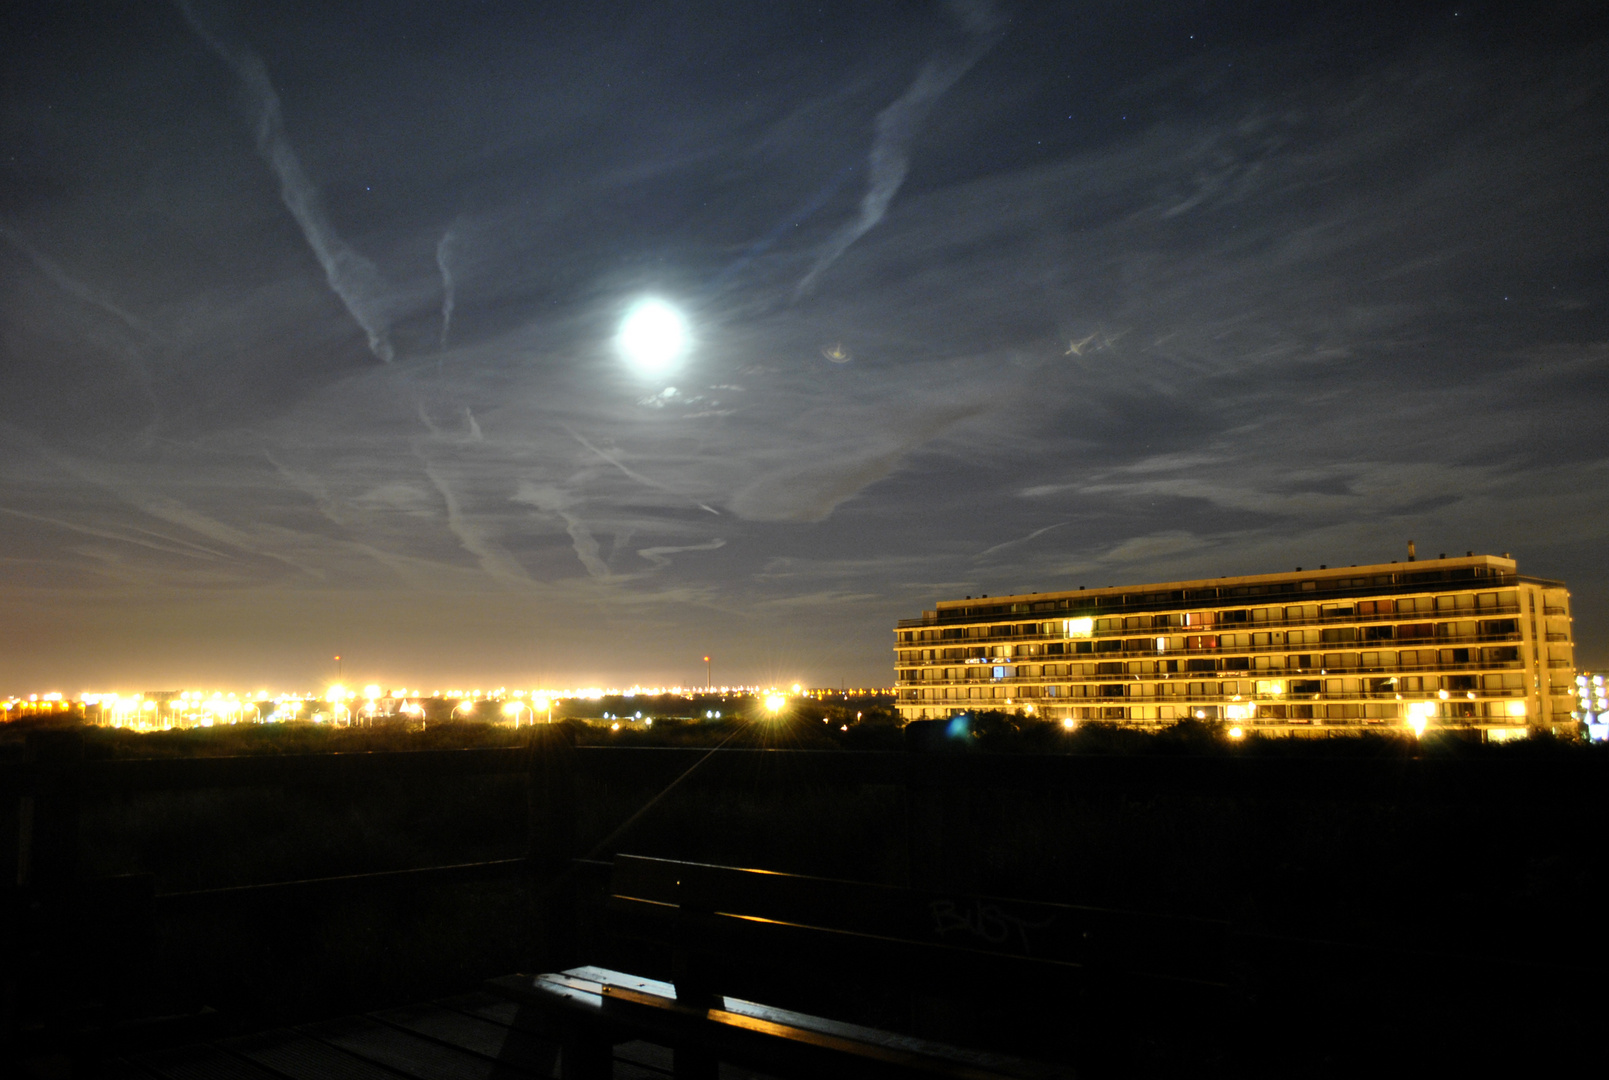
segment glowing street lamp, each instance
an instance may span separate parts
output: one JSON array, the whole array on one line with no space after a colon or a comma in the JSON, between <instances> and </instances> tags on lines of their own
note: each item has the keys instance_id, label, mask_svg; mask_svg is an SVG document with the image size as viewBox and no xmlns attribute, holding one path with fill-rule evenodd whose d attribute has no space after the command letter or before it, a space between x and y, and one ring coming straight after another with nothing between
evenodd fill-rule
<instances>
[{"instance_id":1,"label":"glowing street lamp","mask_svg":"<svg viewBox=\"0 0 1609 1080\"><path fill-rule=\"evenodd\" d=\"M1435 704L1428 702L1414 702L1409 705L1408 712L1408 725L1417 738L1422 736L1435 709Z\"/></svg>"}]
</instances>

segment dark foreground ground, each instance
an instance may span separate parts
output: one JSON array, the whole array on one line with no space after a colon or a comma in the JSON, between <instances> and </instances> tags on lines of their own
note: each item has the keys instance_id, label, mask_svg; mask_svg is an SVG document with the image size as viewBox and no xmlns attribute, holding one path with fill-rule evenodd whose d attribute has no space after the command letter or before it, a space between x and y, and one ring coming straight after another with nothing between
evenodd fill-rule
<instances>
[{"instance_id":1,"label":"dark foreground ground","mask_svg":"<svg viewBox=\"0 0 1609 1080\"><path fill-rule=\"evenodd\" d=\"M1237 1037L1279 1039L1302 1017L1282 1075L1343 1075L1384 1066L1378 1057L1405 1033L1446 1064L1499 1057L1540 1065L1586 1032L1580 984L1601 984L1609 951L1591 923L1609 867L1601 829L1609 814L1609 758L1599 748L1547 743L1495 746L1385 739L1233 745L1205 727L1160 736L985 727L966 752L854 751L822 734L817 716L763 724L617 733L583 728L576 747L549 752L553 734L439 726L433 734L382 730L231 730L139 737L104 731L48 737L0 762L0 857L34 874L28 887L7 893L7 1053L50 1071L96 1041L145 1070L160 1059L126 1048L187 1042L186 1023L206 1024L207 1042L249 1078L265 1066L229 1040L264 1032L345 1064L326 1075L396 1075L341 1041L342 1023L373 1034L404 1030L395 1010L476 991L483 979L519 970L551 970L601 947L596 890L576 889L574 907L555 909L550 886L572 857L626 852L868 881L1229 920L1239 931L1345 943L1402 956L1444 955L1478 976L1460 986L1364 977L1236 1018ZM476 1068L526 1069L479 1051L430 1077L477 1076ZM157 1074L203 1078L164 1058ZM1494 971L1525 974L1481 981L1483 957ZM457 998L441 1015L469 1015Z\"/></svg>"}]
</instances>

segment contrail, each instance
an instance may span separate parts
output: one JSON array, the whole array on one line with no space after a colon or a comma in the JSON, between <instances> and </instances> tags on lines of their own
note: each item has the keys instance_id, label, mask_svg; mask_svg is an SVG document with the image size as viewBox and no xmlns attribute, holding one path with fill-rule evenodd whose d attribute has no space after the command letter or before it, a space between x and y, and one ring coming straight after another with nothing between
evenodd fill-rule
<instances>
[{"instance_id":1,"label":"contrail","mask_svg":"<svg viewBox=\"0 0 1609 1080\"><path fill-rule=\"evenodd\" d=\"M329 284L367 336L370 351L383 362L391 362L396 354L389 338L389 322L380 310L383 284L374 265L348 245L336 232L325 217L316 186L306 174L286 134L280 101L261 60L249 50L232 51L199 20L188 0L174 0L190 28L237 76L257 112L256 143L258 152L279 179L282 200L292 214L324 270Z\"/></svg>"},{"instance_id":2,"label":"contrail","mask_svg":"<svg viewBox=\"0 0 1609 1080\"><path fill-rule=\"evenodd\" d=\"M454 239L454 232L449 228L441 238L436 248L436 261L441 276L443 293L441 317L442 323L440 341L442 347L446 347L455 305L455 289L454 280L448 257L450 247Z\"/></svg>"},{"instance_id":3,"label":"contrail","mask_svg":"<svg viewBox=\"0 0 1609 1080\"><path fill-rule=\"evenodd\" d=\"M1023 537L995 545L974 556L974 560L980 560L994 553L1032 540L1043 534L1069 523L1064 521L1037 529Z\"/></svg>"},{"instance_id":4,"label":"contrail","mask_svg":"<svg viewBox=\"0 0 1609 1080\"><path fill-rule=\"evenodd\" d=\"M792 210L779 224L753 244L709 283L707 291L714 292L720 289L734 276L771 248L791 230L802 224L817 212L834 196L856 169L852 163L840 170L826 185L807 201Z\"/></svg>"},{"instance_id":5,"label":"contrail","mask_svg":"<svg viewBox=\"0 0 1609 1080\"><path fill-rule=\"evenodd\" d=\"M796 289L795 300L811 291L818 277L852 244L881 221L908 172L910 143L938 98L954 85L998 40L1001 19L989 0L949 0L947 5L968 36L964 47L943 47L926 62L907 91L877 115L874 127L874 139L869 155L869 180L858 218L842 227L827 243L817 261Z\"/></svg>"},{"instance_id":6,"label":"contrail","mask_svg":"<svg viewBox=\"0 0 1609 1080\"><path fill-rule=\"evenodd\" d=\"M0 513L55 526L97 538L112 540L139 546L158 551L199 559L225 556L210 549L180 541L172 541L185 547L177 547L154 543L107 530L78 524L60 519L38 515L1 506ZM209 554L198 554L205 551Z\"/></svg>"},{"instance_id":7,"label":"contrail","mask_svg":"<svg viewBox=\"0 0 1609 1080\"><path fill-rule=\"evenodd\" d=\"M691 551L707 551L720 549L725 543L724 538L717 538L708 543L693 545L652 547L638 550L638 555L652 562L656 570L670 565L670 561L665 555Z\"/></svg>"},{"instance_id":8,"label":"contrail","mask_svg":"<svg viewBox=\"0 0 1609 1080\"><path fill-rule=\"evenodd\" d=\"M623 474L632 479L656 490L669 491L666 487L631 469L620 461L599 449L582 436L566 427L565 430L584 447L605 461L619 469Z\"/></svg>"},{"instance_id":9,"label":"contrail","mask_svg":"<svg viewBox=\"0 0 1609 1080\"><path fill-rule=\"evenodd\" d=\"M60 266L35 248L9 227L0 223L0 237L22 254L47 278L66 293L114 317L126 327L145 337L155 337L154 331L144 322L71 275Z\"/></svg>"},{"instance_id":10,"label":"contrail","mask_svg":"<svg viewBox=\"0 0 1609 1080\"><path fill-rule=\"evenodd\" d=\"M155 331L145 322L110 300L99 291L80 281L6 225L0 223L0 237L29 260L42 275L70 296L116 319L129 330L149 341L156 339ZM148 439L161 422L162 410L156 394L150 369L143 360L141 346L135 345L129 352L119 354L120 358L129 369L151 409L151 420L144 432Z\"/></svg>"}]
</instances>

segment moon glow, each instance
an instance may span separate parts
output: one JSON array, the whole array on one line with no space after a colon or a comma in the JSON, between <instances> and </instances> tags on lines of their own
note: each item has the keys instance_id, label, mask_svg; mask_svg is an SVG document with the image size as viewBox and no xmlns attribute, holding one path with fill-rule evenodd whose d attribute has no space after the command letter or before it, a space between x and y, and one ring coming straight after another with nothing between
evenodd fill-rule
<instances>
[{"instance_id":1,"label":"moon glow","mask_svg":"<svg viewBox=\"0 0 1609 1080\"><path fill-rule=\"evenodd\" d=\"M661 375L673 370L687 349L689 338L686 320L676 308L659 299L645 299L633 305L622 320L616 340L617 347L622 357L633 370L644 376Z\"/></svg>"}]
</instances>

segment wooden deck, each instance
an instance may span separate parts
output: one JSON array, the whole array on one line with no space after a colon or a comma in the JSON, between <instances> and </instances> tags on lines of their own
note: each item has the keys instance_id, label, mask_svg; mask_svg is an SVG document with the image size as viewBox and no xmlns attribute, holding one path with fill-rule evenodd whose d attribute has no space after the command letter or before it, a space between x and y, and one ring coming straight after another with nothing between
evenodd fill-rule
<instances>
[{"instance_id":1,"label":"wooden deck","mask_svg":"<svg viewBox=\"0 0 1609 1080\"><path fill-rule=\"evenodd\" d=\"M476 994L234 1038L106 1060L100 1074L108 1080L445 1080L527 1080L557 1076L559 1051L517 1004L486 994ZM613 1076L618 1080L662 1080L672 1075L671 1051L643 1041L615 1046ZM720 1080L771 1080L752 1071L721 1065Z\"/></svg>"}]
</instances>

